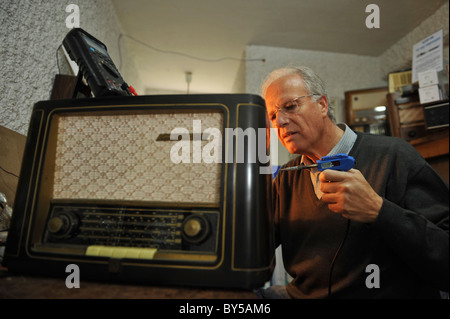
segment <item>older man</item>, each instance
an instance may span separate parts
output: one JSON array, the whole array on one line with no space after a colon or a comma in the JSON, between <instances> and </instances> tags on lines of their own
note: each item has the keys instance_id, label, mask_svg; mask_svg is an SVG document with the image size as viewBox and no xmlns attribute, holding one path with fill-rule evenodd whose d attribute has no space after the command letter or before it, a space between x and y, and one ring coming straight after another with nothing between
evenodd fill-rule
<instances>
[{"instance_id":1,"label":"older man","mask_svg":"<svg viewBox=\"0 0 450 319\"><path fill-rule=\"evenodd\" d=\"M275 287L260 291L262 297L319 298L440 298L439 290L449 290L449 240L448 229L449 211L448 186L415 149L402 139L354 132L344 124L336 124L332 107L329 105L324 85L320 78L307 67L277 69L267 77L262 89L266 102L267 113L283 145L292 153L301 155L285 166L315 163L324 156L345 153L354 157L356 164L354 168L344 172L332 170L319 171L312 169L280 172L274 181L275 245L281 244L285 268L294 279L285 287Z\"/></svg>"}]
</instances>

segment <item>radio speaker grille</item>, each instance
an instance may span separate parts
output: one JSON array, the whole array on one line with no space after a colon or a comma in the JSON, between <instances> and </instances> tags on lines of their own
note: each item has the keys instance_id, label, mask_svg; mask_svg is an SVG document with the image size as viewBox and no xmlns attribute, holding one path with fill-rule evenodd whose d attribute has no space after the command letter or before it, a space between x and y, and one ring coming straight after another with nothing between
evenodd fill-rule
<instances>
[{"instance_id":1,"label":"radio speaker grille","mask_svg":"<svg viewBox=\"0 0 450 319\"><path fill-rule=\"evenodd\" d=\"M53 199L100 199L190 203L218 204L220 200L221 163L204 163L193 163L192 159L187 163L173 163L170 156L173 145L179 141L158 140L158 136L170 134L174 128L183 128L192 133L194 120L201 120L202 130L209 128L216 128L223 132L223 112L198 112L162 113L146 114L94 115L73 114L59 116L56 125L56 143L53 190ZM202 140L202 147L210 141ZM189 148L192 152L192 141Z\"/></svg>"}]
</instances>

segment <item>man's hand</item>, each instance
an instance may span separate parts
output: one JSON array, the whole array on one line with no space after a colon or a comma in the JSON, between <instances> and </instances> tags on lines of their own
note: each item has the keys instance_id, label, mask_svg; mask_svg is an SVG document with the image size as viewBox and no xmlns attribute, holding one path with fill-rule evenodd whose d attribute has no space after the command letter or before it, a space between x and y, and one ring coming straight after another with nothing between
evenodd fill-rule
<instances>
[{"instance_id":1,"label":"man's hand","mask_svg":"<svg viewBox=\"0 0 450 319\"><path fill-rule=\"evenodd\" d=\"M346 172L326 169L318 176L321 183L320 189L323 193L321 200L327 203L330 210L343 216L349 219L365 223L371 223L375 221L382 206L383 200L372 188L363 176L359 170L353 169Z\"/></svg>"}]
</instances>

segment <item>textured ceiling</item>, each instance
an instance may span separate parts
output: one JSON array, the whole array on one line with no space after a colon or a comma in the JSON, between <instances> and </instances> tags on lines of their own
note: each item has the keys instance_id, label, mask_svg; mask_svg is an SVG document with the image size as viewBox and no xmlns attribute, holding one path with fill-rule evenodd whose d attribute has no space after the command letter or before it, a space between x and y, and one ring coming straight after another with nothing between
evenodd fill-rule
<instances>
[{"instance_id":1,"label":"textured ceiling","mask_svg":"<svg viewBox=\"0 0 450 319\"><path fill-rule=\"evenodd\" d=\"M448 0L339 0L148 0L112 0L125 35L121 37L121 41L127 41L142 79L141 87L185 92L187 88L185 72L192 72L191 92L212 93L232 93L241 61L245 56L245 45L257 45L378 56L412 30L433 13ZM380 10L380 29L367 29L365 21L370 12L366 13L366 6L371 3L376 3Z\"/></svg>"}]
</instances>

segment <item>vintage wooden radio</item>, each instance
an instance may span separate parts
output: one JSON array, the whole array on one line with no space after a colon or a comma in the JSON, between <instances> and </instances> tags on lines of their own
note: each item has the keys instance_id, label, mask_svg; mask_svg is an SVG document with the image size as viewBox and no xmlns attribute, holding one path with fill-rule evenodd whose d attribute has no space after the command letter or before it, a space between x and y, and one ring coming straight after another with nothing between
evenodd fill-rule
<instances>
[{"instance_id":1,"label":"vintage wooden radio","mask_svg":"<svg viewBox=\"0 0 450 319\"><path fill-rule=\"evenodd\" d=\"M12 272L59 276L67 276L65 270L68 264L75 264L80 268L81 280L88 279L156 284L251 288L260 286L270 279L270 264L272 259L270 210L271 186L270 163L256 154L265 153L267 125L264 102L258 95L206 95L128 96L44 101L34 104L3 264Z\"/></svg>"}]
</instances>

